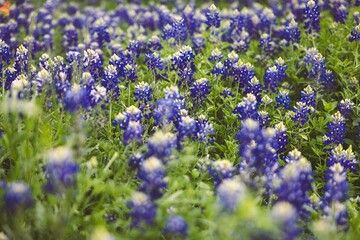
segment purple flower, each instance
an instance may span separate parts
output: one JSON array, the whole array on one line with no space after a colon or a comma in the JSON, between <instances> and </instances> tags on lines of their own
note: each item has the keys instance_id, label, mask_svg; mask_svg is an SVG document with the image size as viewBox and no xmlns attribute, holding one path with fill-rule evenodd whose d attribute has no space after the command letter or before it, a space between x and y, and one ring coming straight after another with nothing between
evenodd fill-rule
<instances>
[{"instance_id":1,"label":"purple flower","mask_svg":"<svg viewBox=\"0 0 360 240\"><path fill-rule=\"evenodd\" d=\"M326 145L335 144L340 144L344 143L345 139L344 133L345 135L346 129L345 118L343 117L339 111L330 117L332 118L331 122L327 124L329 131L323 137L323 141Z\"/></svg>"},{"instance_id":2,"label":"purple flower","mask_svg":"<svg viewBox=\"0 0 360 240\"><path fill-rule=\"evenodd\" d=\"M207 20L206 21L207 29L211 28L212 27L218 28L220 27L220 23L221 19L219 15L219 11L218 10L214 4L212 4L207 10L205 14Z\"/></svg>"},{"instance_id":3,"label":"purple flower","mask_svg":"<svg viewBox=\"0 0 360 240\"><path fill-rule=\"evenodd\" d=\"M5 187L5 191L4 198L5 206L8 211L13 211L21 209L25 209L31 207L34 203L34 199L33 199L31 190L28 184L24 182L19 181L15 181L17 182L10 183Z\"/></svg>"},{"instance_id":4,"label":"purple flower","mask_svg":"<svg viewBox=\"0 0 360 240\"><path fill-rule=\"evenodd\" d=\"M149 150L149 155L152 155L162 159L171 155L172 151L172 150L176 145L176 136L169 132L156 131L153 136L149 138L147 145Z\"/></svg>"},{"instance_id":5,"label":"purple flower","mask_svg":"<svg viewBox=\"0 0 360 240\"><path fill-rule=\"evenodd\" d=\"M93 27L91 28L91 32L95 41L97 42L100 48L102 48L104 44L110 42L110 36L107 29L108 25L104 20L103 18L100 18L93 23Z\"/></svg>"},{"instance_id":6,"label":"purple flower","mask_svg":"<svg viewBox=\"0 0 360 240\"><path fill-rule=\"evenodd\" d=\"M284 152L286 149L287 144L288 146L288 137L286 133L286 129L287 130L283 122L280 122L274 126L274 128L276 132L277 146L277 150L280 152Z\"/></svg>"},{"instance_id":7,"label":"purple flower","mask_svg":"<svg viewBox=\"0 0 360 240\"><path fill-rule=\"evenodd\" d=\"M237 179L224 179L226 180L222 181L216 190L217 194L219 200L221 205L227 210L231 212L235 211L241 202L245 199L246 195L246 188L244 184Z\"/></svg>"},{"instance_id":8,"label":"purple flower","mask_svg":"<svg viewBox=\"0 0 360 240\"><path fill-rule=\"evenodd\" d=\"M129 213L132 219L132 227L138 227L143 223L148 224L152 224L154 223L154 219L156 216L157 206L151 201L150 197L146 194L141 192L134 192L130 200L127 205L131 209L130 213Z\"/></svg>"},{"instance_id":9,"label":"purple flower","mask_svg":"<svg viewBox=\"0 0 360 240\"><path fill-rule=\"evenodd\" d=\"M351 31L350 35L351 33L351 36L349 36L349 41L351 42L356 41L360 41L360 23Z\"/></svg>"},{"instance_id":10,"label":"purple flower","mask_svg":"<svg viewBox=\"0 0 360 240\"><path fill-rule=\"evenodd\" d=\"M248 118L253 118L251 119L257 120L259 119L258 108L258 104L255 95L251 94L253 93L248 93L246 97L243 98L242 102L237 105L234 110L233 113L238 115L239 120L244 120Z\"/></svg>"},{"instance_id":11,"label":"purple flower","mask_svg":"<svg viewBox=\"0 0 360 240\"><path fill-rule=\"evenodd\" d=\"M144 130L144 128L140 122L138 121L132 121L130 120L124 132L124 136L123 140L124 144L127 144L132 141L142 142L142 134Z\"/></svg>"},{"instance_id":12,"label":"purple flower","mask_svg":"<svg viewBox=\"0 0 360 240\"><path fill-rule=\"evenodd\" d=\"M298 214L296 210L292 205L291 203L284 201L282 202L278 202L272 207L271 211L271 215L272 219L273 219L280 224L281 229L283 233L283 235L282 239L288 239L286 240L295 239L301 232L301 231L297 225L298 219Z\"/></svg>"},{"instance_id":13,"label":"purple flower","mask_svg":"<svg viewBox=\"0 0 360 240\"><path fill-rule=\"evenodd\" d=\"M140 82L135 86L135 90L134 94L135 98L135 101L139 101L139 104L144 103L142 104L147 104L148 102L152 100L152 95L151 97L152 91L152 90L149 85L149 84L144 82Z\"/></svg>"},{"instance_id":14,"label":"purple flower","mask_svg":"<svg viewBox=\"0 0 360 240\"><path fill-rule=\"evenodd\" d=\"M276 104L275 108L278 108L282 106L285 108L283 109L290 109L290 102L289 91L286 89L281 89L279 90L279 94L280 95L276 96L275 101L276 99L277 105Z\"/></svg>"},{"instance_id":15,"label":"purple flower","mask_svg":"<svg viewBox=\"0 0 360 240\"><path fill-rule=\"evenodd\" d=\"M48 192L53 193L57 193L61 194L65 189L74 185L76 181L76 175L80 169L78 163L74 162L72 153L70 149L66 147L59 147L52 150L48 153L47 158L47 162L45 166L44 165L44 170L47 181L45 188Z\"/></svg>"},{"instance_id":16,"label":"purple flower","mask_svg":"<svg viewBox=\"0 0 360 240\"><path fill-rule=\"evenodd\" d=\"M217 187L224 179L228 179L233 177L234 175L235 169L232 164L229 160L219 160L214 162L209 166L208 171L210 176L211 175L213 179L215 187Z\"/></svg>"},{"instance_id":17,"label":"purple flower","mask_svg":"<svg viewBox=\"0 0 360 240\"><path fill-rule=\"evenodd\" d=\"M293 18L287 26L286 25L285 32L285 39L290 43L299 43L300 41L300 33L297 22L296 22Z\"/></svg>"},{"instance_id":18,"label":"purple flower","mask_svg":"<svg viewBox=\"0 0 360 240\"><path fill-rule=\"evenodd\" d=\"M302 125L303 125L309 120L309 116L308 116L311 112L311 110L312 108L304 103L305 102L296 102L296 106L293 107L293 115L292 120L301 124Z\"/></svg>"},{"instance_id":19,"label":"purple flower","mask_svg":"<svg viewBox=\"0 0 360 240\"><path fill-rule=\"evenodd\" d=\"M139 187L139 191L146 193L152 200L160 198L162 195L163 190L167 187L167 183L164 179L165 175L166 175L165 168L161 160L153 156L151 156L143 162L141 166L140 165L140 170L138 174L139 179L143 181L142 185Z\"/></svg>"},{"instance_id":20,"label":"purple flower","mask_svg":"<svg viewBox=\"0 0 360 240\"><path fill-rule=\"evenodd\" d=\"M196 105L200 106L203 102L203 101L207 96L210 92L211 88L209 80L205 78L201 78L197 80L196 80L193 85L190 89L191 93L191 96L194 101Z\"/></svg>"},{"instance_id":21,"label":"purple flower","mask_svg":"<svg viewBox=\"0 0 360 240\"><path fill-rule=\"evenodd\" d=\"M196 119L196 131L194 139L200 141L200 142L204 142L207 144L213 141L213 138L210 137L211 134L215 133L213 126L205 116L206 115L201 115L197 118Z\"/></svg>"},{"instance_id":22,"label":"purple flower","mask_svg":"<svg viewBox=\"0 0 360 240\"><path fill-rule=\"evenodd\" d=\"M174 216L168 219L165 227L164 230L165 233L170 234L174 236L178 236L183 237L187 236L188 226L183 217L179 216Z\"/></svg>"},{"instance_id":23,"label":"purple flower","mask_svg":"<svg viewBox=\"0 0 360 240\"><path fill-rule=\"evenodd\" d=\"M310 35L313 31L319 32L320 30L320 9L317 3L317 0L309 0L306 5L304 12L305 23L304 28L307 29L307 30Z\"/></svg>"},{"instance_id":24,"label":"purple flower","mask_svg":"<svg viewBox=\"0 0 360 240\"><path fill-rule=\"evenodd\" d=\"M335 148L331 151L330 157L327 162L327 167L330 167L337 163L340 163L345 169L355 173L357 172L357 167L358 163L352 150L351 144L347 150L343 149L342 145L341 144Z\"/></svg>"},{"instance_id":25,"label":"purple flower","mask_svg":"<svg viewBox=\"0 0 360 240\"><path fill-rule=\"evenodd\" d=\"M277 202L285 201L291 203L298 213L301 218L306 218L309 214L308 207L310 204L310 199L308 193L312 188L311 184L313 180L311 164L305 158L301 157L298 161L293 161L289 163L279 172L278 177L273 180L272 188L274 192L277 196Z\"/></svg>"}]
</instances>

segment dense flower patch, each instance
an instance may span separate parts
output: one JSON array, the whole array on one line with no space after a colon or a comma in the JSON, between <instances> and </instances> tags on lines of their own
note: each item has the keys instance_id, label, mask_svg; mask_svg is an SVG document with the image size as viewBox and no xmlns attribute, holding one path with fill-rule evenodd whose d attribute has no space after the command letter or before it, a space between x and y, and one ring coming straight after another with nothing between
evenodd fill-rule
<instances>
[{"instance_id":1,"label":"dense flower patch","mask_svg":"<svg viewBox=\"0 0 360 240\"><path fill-rule=\"evenodd\" d=\"M18 0L4 3L0 12L0 239L309 239L357 239L360 234L360 181L359 177L360 109L359 101L360 53L360 0L239 1L198 2L154 3L135 1L90 1L86 3L56 0L36 1Z\"/></svg>"}]
</instances>

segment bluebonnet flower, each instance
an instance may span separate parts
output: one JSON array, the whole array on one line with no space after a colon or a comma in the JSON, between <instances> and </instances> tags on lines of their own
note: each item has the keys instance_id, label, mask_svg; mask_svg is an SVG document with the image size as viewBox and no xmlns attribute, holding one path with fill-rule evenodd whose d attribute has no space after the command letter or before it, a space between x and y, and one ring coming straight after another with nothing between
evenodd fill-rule
<instances>
[{"instance_id":1,"label":"bluebonnet flower","mask_svg":"<svg viewBox=\"0 0 360 240\"><path fill-rule=\"evenodd\" d=\"M279 81L280 81L278 72L278 68L276 66L272 66L272 67L267 68L265 72L264 81L265 86L269 89L271 89L271 91L275 92L278 86Z\"/></svg>"},{"instance_id":2,"label":"bluebonnet flower","mask_svg":"<svg viewBox=\"0 0 360 240\"><path fill-rule=\"evenodd\" d=\"M178 16L177 16L173 19L172 18L172 23L171 23L173 35L171 36L178 42L186 40L187 36L187 30L184 19Z\"/></svg>"},{"instance_id":3,"label":"bluebonnet flower","mask_svg":"<svg viewBox=\"0 0 360 240\"><path fill-rule=\"evenodd\" d=\"M103 60L98 53L91 49L86 49L83 54L83 70L89 72L95 80L96 80L101 77L102 77L103 73L102 64L103 64Z\"/></svg>"},{"instance_id":4,"label":"bluebonnet flower","mask_svg":"<svg viewBox=\"0 0 360 240\"><path fill-rule=\"evenodd\" d=\"M189 138L194 134L196 133L196 121L192 118L188 116L181 116L180 120L177 125L178 135L177 134L178 141L179 141L185 137L189 137Z\"/></svg>"},{"instance_id":5,"label":"bluebonnet flower","mask_svg":"<svg viewBox=\"0 0 360 240\"><path fill-rule=\"evenodd\" d=\"M26 74L28 70L29 59L28 54L28 49L23 45L21 45L17 48L16 53L16 57L14 65L15 70L16 68L17 73L21 73Z\"/></svg>"},{"instance_id":6,"label":"bluebonnet flower","mask_svg":"<svg viewBox=\"0 0 360 240\"><path fill-rule=\"evenodd\" d=\"M321 203L325 206L331 203L332 202L344 202L349 199L348 198L348 192L349 188L347 179L346 174L346 169L342 166L340 162L338 162L328 168L325 172L325 178L326 184L324 188L324 197Z\"/></svg>"},{"instance_id":7,"label":"bluebonnet flower","mask_svg":"<svg viewBox=\"0 0 360 240\"><path fill-rule=\"evenodd\" d=\"M201 79L196 80L193 85L190 89L191 93L191 96L194 101L195 104L199 106L201 105L204 99L206 99L207 95L210 93L211 87L208 79L204 78L199 78Z\"/></svg>"},{"instance_id":8,"label":"bluebonnet flower","mask_svg":"<svg viewBox=\"0 0 360 240\"><path fill-rule=\"evenodd\" d=\"M276 142L275 134L275 130L272 128L261 129L260 123L250 118L248 118L242 122L242 126L239 132L235 138L241 142L241 144L239 147L239 155L243 157L243 160L239 163L239 168L241 174L250 175L256 171L261 177L264 174L269 174L273 172L277 167L277 155L273 147Z\"/></svg>"},{"instance_id":9,"label":"bluebonnet flower","mask_svg":"<svg viewBox=\"0 0 360 240\"><path fill-rule=\"evenodd\" d=\"M190 46L182 46L180 50L178 52L174 53L171 59L172 64L172 68L173 70L177 70L178 75L181 79L178 84L181 85L184 83L185 85L190 86L193 81L193 76L195 72L196 68L195 65L194 60L193 60L195 56Z\"/></svg>"},{"instance_id":10,"label":"bluebonnet flower","mask_svg":"<svg viewBox=\"0 0 360 240\"><path fill-rule=\"evenodd\" d=\"M357 172L357 167L358 161L356 160L355 155L352 150L352 146L350 145L347 150L343 149L343 148L341 144L334 148L331 152L330 157L327 162L327 167L330 167L337 163L340 163L345 169L355 173Z\"/></svg>"},{"instance_id":11,"label":"bluebonnet flower","mask_svg":"<svg viewBox=\"0 0 360 240\"><path fill-rule=\"evenodd\" d=\"M279 81L281 81L285 79L286 78L286 74L287 66L284 61L280 56L275 62L276 63L275 66L277 67L278 73L278 77Z\"/></svg>"},{"instance_id":12,"label":"bluebonnet flower","mask_svg":"<svg viewBox=\"0 0 360 240\"><path fill-rule=\"evenodd\" d=\"M220 26L221 19L219 15L219 12L217 8L213 3L207 10L205 14L206 16L206 21L207 29L211 28L212 27L219 28Z\"/></svg>"},{"instance_id":13,"label":"bluebonnet flower","mask_svg":"<svg viewBox=\"0 0 360 240\"><path fill-rule=\"evenodd\" d=\"M103 18L100 18L94 22L91 30L93 37L98 44L100 48L102 48L104 44L110 42L110 35L107 29L108 25L104 20Z\"/></svg>"},{"instance_id":14,"label":"bluebonnet flower","mask_svg":"<svg viewBox=\"0 0 360 240\"><path fill-rule=\"evenodd\" d=\"M152 51L158 51L162 49L163 48L161 42L160 38L158 36L154 35L149 39L148 48Z\"/></svg>"},{"instance_id":15,"label":"bluebonnet flower","mask_svg":"<svg viewBox=\"0 0 360 240\"><path fill-rule=\"evenodd\" d=\"M254 76L249 82L245 82L245 92L246 94L250 93L256 96L257 101L259 102L261 99L262 86L259 80ZM246 77L245 80L247 77L246 75Z\"/></svg>"},{"instance_id":16,"label":"bluebonnet flower","mask_svg":"<svg viewBox=\"0 0 360 240\"><path fill-rule=\"evenodd\" d=\"M142 141L142 134L144 130L144 128L139 121L132 121L130 120L124 132L124 136L123 140L124 144L128 144L131 141L136 141L141 143Z\"/></svg>"},{"instance_id":17,"label":"bluebonnet flower","mask_svg":"<svg viewBox=\"0 0 360 240\"><path fill-rule=\"evenodd\" d=\"M288 146L288 137L286 133L286 129L287 130L283 122L280 122L274 126L274 128L276 132L277 146L277 150L280 152L284 152L286 149L287 144Z\"/></svg>"},{"instance_id":18,"label":"bluebonnet flower","mask_svg":"<svg viewBox=\"0 0 360 240\"><path fill-rule=\"evenodd\" d=\"M218 62L222 60L223 56L221 51L217 48L216 48L213 50L212 51L209 58L207 59L210 61Z\"/></svg>"},{"instance_id":19,"label":"bluebonnet flower","mask_svg":"<svg viewBox=\"0 0 360 240\"><path fill-rule=\"evenodd\" d=\"M34 199L33 199L31 190L28 184L24 182L18 181L10 183L5 187L5 189L4 200L6 209L12 212L16 210L29 208L30 207L34 204Z\"/></svg>"},{"instance_id":20,"label":"bluebonnet flower","mask_svg":"<svg viewBox=\"0 0 360 240\"><path fill-rule=\"evenodd\" d=\"M47 180L45 187L46 191L52 193L56 193L60 194L64 192L65 189L74 185L76 180L76 175L80 169L78 164L74 161L72 152L69 148L65 147L57 147L49 152L47 156L47 162L44 168L45 175Z\"/></svg>"},{"instance_id":21,"label":"bluebonnet flower","mask_svg":"<svg viewBox=\"0 0 360 240\"><path fill-rule=\"evenodd\" d=\"M146 193L152 200L160 198L162 196L162 192L167 186L167 182L163 179L166 175L165 168L161 160L153 156L151 156L143 162L141 166L140 165L140 170L138 174L139 179L143 181L142 185L139 187L139 191Z\"/></svg>"},{"instance_id":22,"label":"bluebonnet flower","mask_svg":"<svg viewBox=\"0 0 360 240\"><path fill-rule=\"evenodd\" d=\"M250 42L249 33L243 28L241 32L240 33L238 40L234 42L234 45L237 51L242 52L246 52L248 50Z\"/></svg>"},{"instance_id":23,"label":"bluebonnet flower","mask_svg":"<svg viewBox=\"0 0 360 240\"><path fill-rule=\"evenodd\" d=\"M295 162L299 161L302 157L302 153L297 149L293 149L295 150L290 151L286 157L285 160L286 163Z\"/></svg>"},{"instance_id":24,"label":"bluebonnet flower","mask_svg":"<svg viewBox=\"0 0 360 240\"><path fill-rule=\"evenodd\" d=\"M272 207L271 212L271 216L279 225L280 223L281 230L283 233L282 239L286 240L295 239L301 232L300 228L297 225L298 218L298 214L295 208L288 202L284 201L285 202L278 202Z\"/></svg>"},{"instance_id":25,"label":"bluebonnet flower","mask_svg":"<svg viewBox=\"0 0 360 240\"><path fill-rule=\"evenodd\" d=\"M142 120L142 115L140 110L136 107L132 105L133 106L128 107L125 112L121 113L118 114L115 118L113 125L120 125L118 126L122 129L126 129L127 128L130 121L140 122L141 118Z\"/></svg>"},{"instance_id":26,"label":"bluebonnet flower","mask_svg":"<svg viewBox=\"0 0 360 240\"><path fill-rule=\"evenodd\" d=\"M293 18L287 26L286 25L285 32L285 39L290 43L299 43L300 41L300 33L297 22L296 22Z\"/></svg>"},{"instance_id":27,"label":"bluebonnet flower","mask_svg":"<svg viewBox=\"0 0 360 240\"><path fill-rule=\"evenodd\" d=\"M64 49L75 49L78 45L78 33L76 28L71 24L69 25L68 25L64 28L63 33L64 37L63 41L63 45Z\"/></svg>"},{"instance_id":28,"label":"bluebonnet flower","mask_svg":"<svg viewBox=\"0 0 360 240\"><path fill-rule=\"evenodd\" d=\"M224 63L224 66L227 71L230 71L233 66L237 63L239 59L239 55L234 51L231 51L227 56L227 58Z\"/></svg>"},{"instance_id":29,"label":"bluebonnet flower","mask_svg":"<svg viewBox=\"0 0 360 240\"><path fill-rule=\"evenodd\" d=\"M271 121L270 116L269 118L269 113L266 111L260 110L262 111L258 111L259 115L259 122L262 127L267 126Z\"/></svg>"},{"instance_id":30,"label":"bluebonnet flower","mask_svg":"<svg viewBox=\"0 0 360 240\"><path fill-rule=\"evenodd\" d=\"M188 226L186 222L183 217L179 216L171 216L167 221L164 231L166 234L170 234L173 236L185 237L187 236Z\"/></svg>"},{"instance_id":31,"label":"bluebonnet flower","mask_svg":"<svg viewBox=\"0 0 360 240\"><path fill-rule=\"evenodd\" d=\"M156 131L153 136L149 138L147 144L149 151L149 155L152 155L161 159L163 159L166 157L170 156L172 152L172 150L176 145L176 136L170 132Z\"/></svg>"},{"instance_id":32,"label":"bluebonnet flower","mask_svg":"<svg viewBox=\"0 0 360 240\"><path fill-rule=\"evenodd\" d=\"M316 94L312 87L309 84L304 90L300 92L300 95L301 97L299 101L304 103L306 105L310 107L310 106L314 108L315 108L316 104Z\"/></svg>"},{"instance_id":33,"label":"bluebonnet flower","mask_svg":"<svg viewBox=\"0 0 360 240\"><path fill-rule=\"evenodd\" d=\"M214 130L213 126L205 116L206 115L198 115L200 116L196 118L196 133L194 139L200 141L200 142L204 142L207 144L213 141L213 138L210 137L211 134L215 133L215 128Z\"/></svg>"},{"instance_id":34,"label":"bluebonnet flower","mask_svg":"<svg viewBox=\"0 0 360 240\"><path fill-rule=\"evenodd\" d=\"M126 49L133 57L138 57L140 54L140 46L139 41L135 40L130 40L129 44Z\"/></svg>"},{"instance_id":35,"label":"bluebonnet flower","mask_svg":"<svg viewBox=\"0 0 360 240\"><path fill-rule=\"evenodd\" d=\"M285 201L291 203L301 218L307 218L309 214L308 208L310 204L310 199L308 193L312 188L311 184L313 180L311 164L303 156L299 160L290 162L279 172L278 177L274 179L272 185L274 193L277 195L277 202Z\"/></svg>"},{"instance_id":36,"label":"bluebonnet flower","mask_svg":"<svg viewBox=\"0 0 360 240\"><path fill-rule=\"evenodd\" d=\"M157 52L153 52L155 53L151 53L145 54L145 62L147 65L149 70L153 71L157 77L158 75L158 71L162 71L165 67L162 60L160 56Z\"/></svg>"},{"instance_id":37,"label":"bluebonnet flower","mask_svg":"<svg viewBox=\"0 0 360 240\"><path fill-rule=\"evenodd\" d=\"M50 83L51 83L52 77L50 73L45 69L43 69L38 72L38 73L35 80L33 82L34 85L36 86L37 90L39 93L42 92L43 89L45 84Z\"/></svg>"},{"instance_id":38,"label":"bluebonnet flower","mask_svg":"<svg viewBox=\"0 0 360 240\"><path fill-rule=\"evenodd\" d=\"M217 76L221 75L225 75L227 71L226 72L226 68L225 68L223 63L221 62L219 62L215 64L213 69L211 73Z\"/></svg>"},{"instance_id":39,"label":"bluebonnet flower","mask_svg":"<svg viewBox=\"0 0 360 240\"><path fill-rule=\"evenodd\" d=\"M124 69L124 73L126 80L128 80L130 82L135 82L135 81L137 78L136 69L134 65L126 64L128 65L125 65Z\"/></svg>"},{"instance_id":40,"label":"bluebonnet flower","mask_svg":"<svg viewBox=\"0 0 360 240\"><path fill-rule=\"evenodd\" d=\"M324 212L325 218L328 222L334 222L339 229L342 230L348 230L349 226L348 220L349 218L349 214L346 207L344 203L338 202L334 202L324 208Z\"/></svg>"},{"instance_id":41,"label":"bluebonnet flower","mask_svg":"<svg viewBox=\"0 0 360 240\"><path fill-rule=\"evenodd\" d=\"M340 144L344 143L345 138L344 133L345 135L346 129L345 118L343 117L339 111L330 117L332 118L331 122L327 124L329 131L323 137L323 141L326 145L335 144Z\"/></svg>"},{"instance_id":42,"label":"bluebonnet flower","mask_svg":"<svg viewBox=\"0 0 360 240\"><path fill-rule=\"evenodd\" d=\"M130 213L129 213L132 219L132 227L139 227L142 223L149 224L153 224L154 222L154 218L156 217L156 213L157 209L156 205L153 203L148 195L142 192L135 192L132 196L130 201L127 204L130 209L131 209Z\"/></svg>"},{"instance_id":43,"label":"bluebonnet flower","mask_svg":"<svg viewBox=\"0 0 360 240\"><path fill-rule=\"evenodd\" d=\"M24 74L20 74L11 84L11 90L15 91L19 93L22 91L24 91L30 84L27 78Z\"/></svg>"},{"instance_id":44,"label":"bluebonnet flower","mask_svg":"<svg viewBox=\"0 0 360 240\"><path fill-rule=\"evenodd\" d=\"M119 83L119 78L118 74L117 69L114 65L108 65L104 70L104 76L102 80L102 86L106 88L107 92L110 92L113 98L114 97L116 99L118 98L120 93L120 89L118 85Z\"/></svg>"},{"instance_id":45,"label":"bluebonnet flower","mask_svg":"<svg viewBox=\"0 0 360 240\"><path fill-rule=\"evenodd\" d=\"M144 160L144 155L138 152L135 153L135 154L131 156L128 163L131 168L138 169L142 164Z\"/></svg>"},{"instance_id":46,"label":"bluebonnet flower","mask_svg":"<svg viewBox=\"0 0 360 240\"><path fill-rule=\"evenodd\" d=\"M217 187L222 181L226 179L233 178L235 170L232 163L228 160L219 160L214 162L208 167L208 169L209 175L213 177L212 178L214 182L215 187Z\"/></svg>"},{"instance_id":47,"label":"bluebonnet flower","mask_svg":"<svg viewBox=\"0 0 360 240\"><path fill-rule=\"evenodd\" d=\"M192 42L195 52L198 53L202 51L205 47L205 38L201 35L203 34L195 33L192 38Z\"/></svg>"},{"instance_id":48,"label":"bluebonnet flower","mask_svg":"<svg viewBox=\"0 0 360 240\"><path fill-rule=\"evenodd\" d=\"M280 89L279 92L279 94L275 99L277 103L275 107L275 108L279 108L279 107L283 106L284 109L290 109L290 102L289 91L286 89Z\"/></svg>"},{"instance_id":49,"label":"bluebonnet flower","mask_svg":"<svg viewBox=\"0 0 360 240\"><path fill-rule=\"evenodd\" d=\"M225 98L232 97L234 97L234 95L231 90L230 88L226 88L219 94Z\"/></svg>"},{"instance_id":50,"label":"bluebonnet flower","mask_svg":"<svg viewBox=\"0 0 360 240\"><path fill-rule=\"evenodd\" d=\"M234 178L235 179L226 179L220 183L220 184L216 190L217 195L220 203L225 209L231 212L235 211L241 202L246 198L246 188L244 184L238 179Z\"/></svg>"},{"instance_id":51,"label":"bluebonnet flower","mask_svg":"<svg viewBox=\"0 0 360 240\"><path fill-rule=\"evenodd\" d=\"M95 87L90 91L91 101L91 105L94 106L98 104L98 103L106 98L106 88L99 85Z\"/></svg>"},{"instance_id":52,"label":"bluebonnet flower","mask_svg":"<svg viewBox=\"0 0 360 240\"><path fill-rule=\"evenodd\" d=\"M304 102L296 102L296 106L293 107L293 115L292 120L301 124L302 125L303 125L309 120L309 116L308 116L311 112L311 106L306 105Z\"/></svg>"},{"instance_id":53,"label":"bluebonnet flower","mask_svg":"<svg viewBox=\"0 0 360 240\"><path fill-rule=\"evenodd\" d=\"M134 98L135 96L135 101L139 101L141 103L147 104L148 102L152 100L152 95L151 97L152 91L152 90L149 85L150 84L143 82L139 82L135 87Z\"/></svg>"},{"instance_id":54,"label":"bluebonnet flower","mask_svg":"<svg viewBox=\"0 0 360 240\"><path fill-rule=\"evenodd\" d=\"M0 56L3 62L9 64L10 64L10 61L12 57L12 54L9 46L2 40L0 40Z\"/></svg>"},{"instance_id":55,"label":"bluebonnet flower","mask_svg":"<svg viewBox=\"0 0 360 240\"><path fill-rule=\"evenodd\" d=\"M334 9L333 7L335 21L339 22L343 24L345 24L346 18L347 20L348 12L347 7L343 4L339 2L339 4L334 4ZM340 7L339 5L340 3Z\"/></svg>"},{"instance_id":56,"label":"bluebonnet flower","mask_svg":"<svg viewBox=\"0 0 360 240\"><path fill-rule=\"evenodd\" d=\"M351 31L350 35L351 33L351 36L349 36L349 41L351 42L356 41L360 41L360 23Z\"/></svg>"},{"instance_id":57,"label":"bluebonnet flower","mask_svg":"<svg viewBox=\"0 0 360 240\"><path fill-rule=\"evenodd\" d=\"M64 95L63 102L65 110L69 111L69 112L73 113L83 105L83 103L82 101L86 99L86 90L79 85L77 84L73 84L65 93ZM85 103L84 105L86 106L87 104Z\"/></svg>"},{"instance_id":58,"label":"bluebonnet flower","mask_svg":"<svg viewBox=\"0 0 360 240\"><path fill-rule=\"evenodd\" d=\"M318 3L317 5L317 0L309 0L306 5L304 12L305 23L304 28L307 29L308 33L310 34L314 32L319 32L320 30L320 9Z\"/></svg>"},{"instance_id":59,"label":"bluebonnet flower","mask_svg":"<svg viewBox=\"0 0 360 240\"><path fill-rule=\"evenodd\" d=\"M270 55L274 52L276 48L276 44L275 43L271 38L269 34L265 33L260 36L259 47L261 47L265 54Z\"/></svg>"},{"instance_id":60,"label":"bluebonnet flower","mask_svg":"<svg viewBox=\"0 0 360 240\"><path fill-rule=\"evenodd\" d=\"M233 113L238 115L239 120L244 120L248 118L253 118L251 119L257 120L259 119L258 108L258 104L255 95L251 93L248 93L246 97L243 98L242 102L239 103L235 108L233 112Z\"/></svg>"}]
</instances>

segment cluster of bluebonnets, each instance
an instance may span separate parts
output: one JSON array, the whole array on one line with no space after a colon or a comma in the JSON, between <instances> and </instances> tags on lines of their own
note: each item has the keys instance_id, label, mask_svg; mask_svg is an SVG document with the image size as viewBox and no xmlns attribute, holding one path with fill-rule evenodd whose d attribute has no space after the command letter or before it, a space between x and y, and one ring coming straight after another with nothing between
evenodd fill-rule
<instances>
[{"instance_id":1,"label":"cluster of bluebonnets","mask_svg":"<svg viewBox=\"0 0 360 240\"><path fill-rule=\"evenodd\" d=\"M215 4L179 1L171 6L164 3L126 3L122 1L111 1L110 8L94 1L87 5L58 0L46 0L41 5L25 0L16 0L0 18L0 82L3 105L0 119L0 138L3 146L15 136L1 121L13 121L13 113L23 121L35 111L34 103L48 115L58 111L75 120L74 131L86 132L88 138L96 142L96 137L84 125L94 128L106 126L110 138L121 139L116 147L126 153L121 160L116 155L104 165L106 170L118 171L110 165L119 160L132 174L127 181L132 181L132 192L126 195L126 203L118 217L128 221L128 225L121 228L144 233L154 230L166 237L187 238L196 226L188 224L189 217L177 213L175 208L170 207L160 222L158 214L164 196L170 187L168 175L173 165L190 146L197 146L194 152L197 163L188 174L194 176L198 174L210 185L218 207L227 214L235 214L247 198L253 198L260 208L268 209L267 215L276 221L277 233L272 237L269 230L254 229L252 239L295 239L302 236L313 237L320 231L343 233L352 231L350 210L356 211L358 175L358 109L357 105L360 33L360 0L285 0L281 2L271 0L262 4L250 0L243 3L232 2ZM18 172L13 153L0 144L0 172L1 218L0 230L5 238L17 235L9 220L37 207L38 202L47 201L52 196L65 199L75 197L79 178L94 177L87 169L96 167L99 163L93 159L87 162L86 146L82 149L73 141L61 139L55 146L40 153L39 170L33 173L42 176L40 182L26 182ZM328 53L317 48L316 43L321 41L321 30L346 42L351 54L347 56L357 71L346 76L326 60ZM310 145L309 130L322 111L324 124L317 134L311 133L317 145ZM93 232L93 239L113 239L116 234L126 234L124 230L111 232ZM195 203L188 210L199 208L206 216L208 210ZM237 143L235 154L230 149L230 139ZM40 184L43 190L34 195L32 189ZM106 215L107 223L117 221L114 216ZM237 130L228 131L227 125L235 125ZM267 236L259 235L261 231L268 231ZM60 125L68 123L65 116ZM336 28L345 29L340 35ZM289 56L287 52L298 55Z\"/></svg>"}]
</instances>

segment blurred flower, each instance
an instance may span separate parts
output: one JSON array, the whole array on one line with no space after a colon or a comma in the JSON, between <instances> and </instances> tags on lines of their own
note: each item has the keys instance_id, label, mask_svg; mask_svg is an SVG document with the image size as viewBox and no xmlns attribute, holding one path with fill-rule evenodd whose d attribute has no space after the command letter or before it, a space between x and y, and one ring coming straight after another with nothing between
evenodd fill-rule
<instances>
[{"instance_id":1,"label":"blurred flower","mask_svg":"<svg viewBox=\"0 0 360 240\"><path fill-rule=\"evenodd\" d=\"M5 191L4 198L6 210L13 211L21 209L25 209L31 207L34 203L34 199L33 199L31 190L28 184L24 182L18 181L7 184Z\"/></svg>"},{"instance_id":2,"label":"blurred flower","mask_svg":"<svg viewBox=\"0 0 360 240\"><path fill-rule=\"evenodd\" d=\"M218 186L217 191L217 195L221 205L226 209L229 211L235 211L240 203L245 199L246 195L246 188L244 184L237 179L226 179Z\"/></svg>"},{"instance_id":3,"label":"blurred flower","mask_svg":"<svg viewBox=\"0 0 360 240\"><path fill-rule=\"evenodd\" d=\"M173 216L168 219L165 227L164 230L165 233L170 234L174 236L184 237L187 236L188 226L183 217L179 216Z\"/></svg>"}]
</instances>

